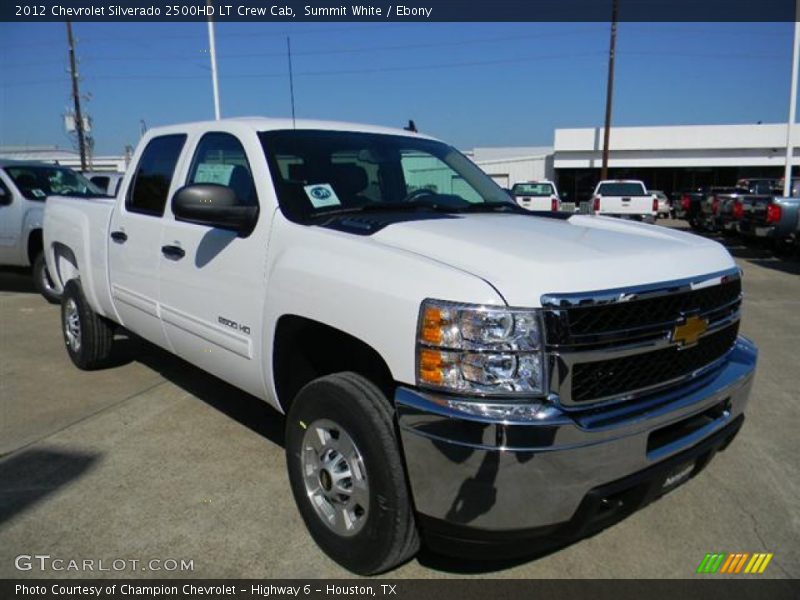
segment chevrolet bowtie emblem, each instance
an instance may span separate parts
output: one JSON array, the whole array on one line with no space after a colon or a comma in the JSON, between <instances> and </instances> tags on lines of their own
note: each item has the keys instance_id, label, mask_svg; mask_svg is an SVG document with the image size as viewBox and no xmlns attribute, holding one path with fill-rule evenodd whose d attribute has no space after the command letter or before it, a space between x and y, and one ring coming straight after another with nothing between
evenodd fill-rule
<instances>
[{"instance_id":1,"label":"chevrolet bowtie emblem","mask_svg":"<svg viewBox=\"0 0 800 600\"><path fill-rule=\"evenodd\" d=\"M708 329L708 320L697 316L688 316L684 323L676 325L673 330L671 336L671 341L678 343L682 346L690 346L696 344L701 335Z\"/></svg>"}]
</instances>

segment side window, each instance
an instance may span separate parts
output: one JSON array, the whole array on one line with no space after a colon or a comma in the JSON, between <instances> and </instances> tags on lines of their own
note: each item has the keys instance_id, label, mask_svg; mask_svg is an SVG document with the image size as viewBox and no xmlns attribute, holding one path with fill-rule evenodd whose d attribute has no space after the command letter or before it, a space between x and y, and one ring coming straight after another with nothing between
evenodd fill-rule
<instances>
[{"instance_id":1,"label":"side window","mask_svg":"<svg viewBox=\"0 0 800 600\"><path fill-rule=\"evenodd\" d=\"M110 182L110 177L106 176L94 176L90 178L91 182L99 187L103 190L107 190Z\"/></svg>"},{"instance_id":2,"label":"side window","mask_svg":"<svg viewBox=\"0 0 800 600\"><path fill-rule=\"evenodd\" d=\"M135 173L132 182L126 201L126 207L128 211L161 217L163 213L176 164L186 140L186 136L181 134L156 137L150 141L143 152Z\"/></svg>"},{"instance_id":3,"label":"side window","mask_svg":"<svg viewBox=\"0 0 800 600\"><path fill-rule=\"evenodd\" d=\"M198 144L186 184L213 183L229 187L234 190L240 204L248 206L258 205L255 186L250 167L243 147L238 139L232 134L217 132L205 134Z\"/></svg>"},{"instance_id":4,"label":"side window","mask_svg":"<svg viewBox=\"0 0 800 600\"><path fill-rule=\"evenodd\" d=\"M10 190L6 185L2 179L0 179L0 188L4 193L4 198L0 199L0 206L4 205L11 204L13 197Z\"/></svg>"}]
</instances>

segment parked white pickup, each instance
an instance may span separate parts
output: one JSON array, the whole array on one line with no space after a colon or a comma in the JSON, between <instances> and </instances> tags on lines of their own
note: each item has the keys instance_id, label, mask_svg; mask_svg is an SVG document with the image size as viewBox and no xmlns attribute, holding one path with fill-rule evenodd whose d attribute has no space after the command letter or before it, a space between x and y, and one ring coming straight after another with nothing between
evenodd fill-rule
<instances>
[{"instance_id":1,"label":"parked white pickup","mask_svg":"<svg viewBox=\"0 0 800 600\"><path fill-rule=\"evenodd\" d=\"M593 194L592 207L594 214L598 215L637 219L651 223L655 221L658 210L658 200L654 195L648 192L643 182L635 180L605 180L598 183Z\"/></svg>"},{"instance_id":2,"label":"parked white pickup","mask_svg":"<svg viewBox=\"0 0 800 600\"><path fill-rule=\"evenodd\" d=\"M560 211L560 201L557 189L554 183L548 180L537 180L535 181L521 182L513 185L511 192L518 204L523 208L530 211Z\"/></svg>"},{"instance_id":3,"label":"parked white pickup","mask_svg":"<svg viewBox=\"0 0 800 600\"><path fill-rule=\"evenodd\" d=\"M42 225L45 203L52 195L69 194L84 199L102 196L102 192L83 177L69 168L40 162L0 159L0 266L32 267L34 286L49 302L57 302L59 298L58 290L54 287L42 253L43 243Z\"/></svg>"},{"instance_id":4,"label":"parked white pickup","mask_svg":"<svg viewBox=\"0 0 800 600\"><path fill-rule=\"evenodd\" d=\"M628 513L627 497L642 503L685 480L734 437L743 418L757 353L751 343L738 336L740 284L737 266L722 245L687 233L583 215L526 212L473 163L448 144L407 131L340 123L250 118L226 120L150 129L141 141L116 199L52 198L45 212L44 242L48 265L62 297L62 330L69 355L78 368L91 369L106 365L117 328L123 327L286 412L288 478L299 510L317 544L334 559L356 573L371 574L391 568L415 554L424 530L426 544L444 551L496 556L486 545L542 531L588 532Z\"/></svg>"}]
</instances>

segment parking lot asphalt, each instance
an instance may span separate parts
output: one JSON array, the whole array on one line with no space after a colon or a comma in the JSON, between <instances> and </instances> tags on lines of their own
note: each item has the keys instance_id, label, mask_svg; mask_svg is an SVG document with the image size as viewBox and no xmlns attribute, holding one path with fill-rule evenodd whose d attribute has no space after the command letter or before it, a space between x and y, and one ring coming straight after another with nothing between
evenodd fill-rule
<instances>
[{"instance_id":1,"label":"parking lot asphalt","mask_svg":"<svg viewBox=\"0 0 800 600\"><path fill-rule=\"evenodd\" d=\"M263 578L347 577L351 576L319 551L307 533L292 498L284 465L281 416L259 401L145 342L123 339L115 351L113 368L87 373L73 367L63 347L58 310L36 294L25 272L0 271L0 578L121 576L132 577ZM611 528L549 555L511 562L472 562L445 558L423 551L418 558L385 575L390 578L493 577L516 578L690 578L707 552L772 552L775 556L762 577L800 577L800 393L800 261L775 259L766 251L729 243L744 274L745 301L742 331L760 346L759 365L744 429L735 442L695 479ZM192 571L25 571L15 569L15 556L37 554L68 560L193 560Z\"/></svg>"}]
</instances>

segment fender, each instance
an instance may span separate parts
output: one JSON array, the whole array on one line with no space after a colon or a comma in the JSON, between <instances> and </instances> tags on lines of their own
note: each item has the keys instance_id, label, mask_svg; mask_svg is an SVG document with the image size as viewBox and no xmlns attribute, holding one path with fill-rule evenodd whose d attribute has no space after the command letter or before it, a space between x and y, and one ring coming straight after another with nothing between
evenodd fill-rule
<instances>
[{"instance_id":1,"label":"fender","mask_svg":"<svg viewBox=\"0 0 800 600\"><path fill-rule=\"evenodd\" d=\"M273 373L273 350L276 324L283 315L296 315L320 322L353 336L377 351L386 363L395 381L413 385L415 381L415 356L416 334L420 304L426 297L451 298L483 304L506 305L499 294L485 281L464 271L408 251L392 248L367 238L313 226L292 224L277 210L274 215L267 262L269 297L265 305L262 336L264 347L264 382L268 401L280 410Z\"/></svg>"}]
</instances>

